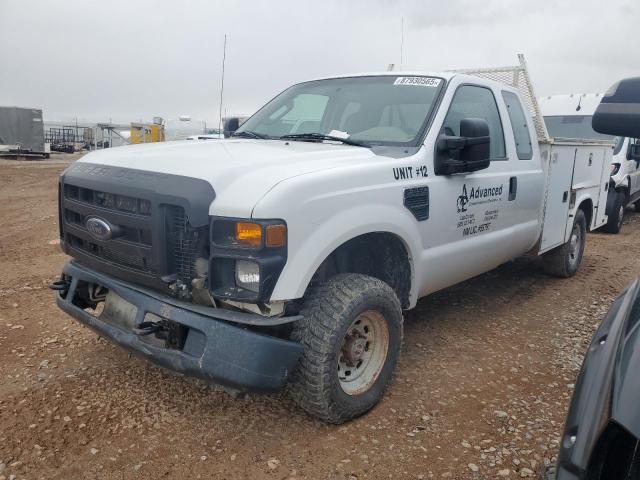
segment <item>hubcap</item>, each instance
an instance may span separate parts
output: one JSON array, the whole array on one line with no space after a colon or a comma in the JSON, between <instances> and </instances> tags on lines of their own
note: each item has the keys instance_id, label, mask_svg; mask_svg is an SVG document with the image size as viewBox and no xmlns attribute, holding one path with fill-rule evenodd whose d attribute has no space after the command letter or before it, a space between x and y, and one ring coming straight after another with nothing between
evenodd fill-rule
<instances>
[{"instance_id":1,"label":"hubcap","mask_svg":"<svg viewBox=\"0 0 640 480\"><path fill-rule=\"evenodd\" d=\"M381 313L371 310L362 313L352 322L345 334L338 357L337 367L340 384L344 392L350 395L357 395L367 391L376 381L386 361L389 343L389 332L386 320Z\"/></svg>"},{"instance_id":2,"label":"hubcap","mask_svg":"<svg viewBox=\"0 0 640 480\"><path fill-rule=\"evenodd\" d=\"M571 235L570 239L569 250L569 261L572 265L577 262L580 254L580 249L582 237L582 233L578 225L574 225Z\"/></svg>"}]
</instances>

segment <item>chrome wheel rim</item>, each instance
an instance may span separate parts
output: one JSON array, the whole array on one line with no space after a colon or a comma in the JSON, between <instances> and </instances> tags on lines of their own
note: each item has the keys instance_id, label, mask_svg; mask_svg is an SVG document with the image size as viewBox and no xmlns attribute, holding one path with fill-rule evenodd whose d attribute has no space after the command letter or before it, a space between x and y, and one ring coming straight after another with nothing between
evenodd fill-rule
<instances>
[{"instance_id":1,"label":"chrome wheel rim","mask_svg":"<svg viewBox=\"0 0 640 480\"><path fill-rule=\"evenodd\" d=\"M370 310L362 313L353 321L347 330L342 342L341 348L338 353L337 370L341 388L347 395L357 395L368 391L378 378L384 366L387 357L389 345L389 331L387 323L383 315L376 311Z\"/></svg>"},{"instance_id":2,"label":"chrome wheel rim","mask_svg":"<svg viewBox=\"0 0 640 480\"><path fill-rule=\"evenodd\" d=\"M579 259L582 233L578 225L574 225L571 235L570 239L569 250L569 261L571 265L575 265Z\"/></svg>"}]
</instances>

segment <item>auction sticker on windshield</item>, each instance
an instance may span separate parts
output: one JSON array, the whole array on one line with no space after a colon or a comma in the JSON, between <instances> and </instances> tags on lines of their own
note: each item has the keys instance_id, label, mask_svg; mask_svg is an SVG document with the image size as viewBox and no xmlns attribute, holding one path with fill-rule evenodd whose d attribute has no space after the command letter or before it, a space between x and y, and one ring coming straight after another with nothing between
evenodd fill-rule
<instances>
[{"instance_id":1,"label":"auction sticker on windshield","mask_svg":"<svg viewBox=\"0 0 640 480\"><path fill-rule=\"evenodd\" d=\"M427 77L413 76L415 77L397 77L393 85L421 86L428 87L437 87L440 85L441 79L437 78Z\"/></svg>"}]
</instances>

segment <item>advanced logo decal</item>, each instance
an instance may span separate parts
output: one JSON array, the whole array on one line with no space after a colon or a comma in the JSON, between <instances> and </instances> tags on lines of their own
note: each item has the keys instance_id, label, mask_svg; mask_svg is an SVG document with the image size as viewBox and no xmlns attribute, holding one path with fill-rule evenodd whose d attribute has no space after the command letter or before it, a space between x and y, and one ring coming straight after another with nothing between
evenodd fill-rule
<instances>
[{"instance_id":1,"label":"advanced logo decal","mask_svg":"<svg viewBox=\"0 0 640 480\"><path fill-rule=\"evenodd\" d=\"M463 184L463 187L462 194L458 197L457 202L457 211L458 213L462 213L467 211L467 206L469 202L469 199L467 193L466 184Z\"/></svg>"},{"instance_id":2,"label":"advanced logo decal","mask_svg":"<svg viewBox=\"0 0 640 480\"><path fill-rule=\"evenodd\" d=\"M486 188L478 186L470 188L470 193L468 193L466 184L463 184L462 193L458 198L457 203L457 210L459 214L467 211L467 206L491 202L492 201L497 201L502 194L503 189L503 185L495 187L490 187Z\"/></svg>"},{"instance_id":3,"label":"advanced logo decal","mask_svg":"<svg viewBox=\"0 0 640 480\"><path fill-rule=\"evenodd\" d=\"M492 221L497 219L499 211L497 207L484 211L481 224L476 218L476 214L481 212L468 212L469 207L501 201L503 189L503 185L488 187L477 186L468 188L466 184L463 184L461 194L457 199L457 212L459 215L457 224L457 228L462 230L462 236L468 236L487 231L490 228Z\"/></svg>"}]
</instances>

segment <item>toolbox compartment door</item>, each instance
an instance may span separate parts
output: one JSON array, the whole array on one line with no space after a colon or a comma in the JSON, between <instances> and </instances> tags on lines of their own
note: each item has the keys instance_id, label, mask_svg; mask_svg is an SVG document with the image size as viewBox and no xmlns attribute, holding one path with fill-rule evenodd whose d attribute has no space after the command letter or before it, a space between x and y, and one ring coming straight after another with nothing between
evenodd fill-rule
<instances>
[{"instance_id":1,"label":"toolbox compartment door","mask_svg":"<svg viewBox=\"0 0 640 480\"><path fill-rule=\"evenodd\" d=\"M543 227L539 253L543 253L565 243L567 220L569 214L572 180L577 149L574 145L541 145L541 153L547 152L547 172L546 187L543 209Z\"/></svg>"}]
</instances>

